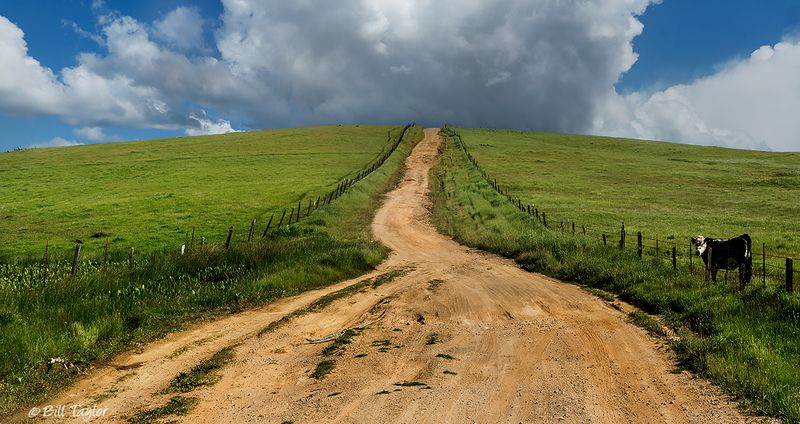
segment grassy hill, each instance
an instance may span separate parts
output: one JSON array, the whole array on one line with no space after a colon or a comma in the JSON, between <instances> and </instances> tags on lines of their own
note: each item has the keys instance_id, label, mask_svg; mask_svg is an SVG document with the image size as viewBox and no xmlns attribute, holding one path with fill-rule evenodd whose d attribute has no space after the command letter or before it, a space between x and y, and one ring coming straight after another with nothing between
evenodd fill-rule
<instances>
[{"instance_id":1,"label":"grassy hill","mask_svg":"<svg viewBox=\"0 0 800 424\"><path fill-rule=\"evenodd\" d=\"M580 231L582 225L598 240L602 231L617 240L621 223L625 223L629 234L628 243L635 243L637 230L644 234L647 253L654 254L655 238L659 238L659 254L667 255L674 244L682 256L689 251L689 238L699 234L725 238L747 233L753 238L755 257L761 258L762 244L766 244L768 274L784 267L785 257L800 256L800 228L796 225L800 212L800 154L761 152L616 138L493 130L465 129L459 131L466 145L483 169L496 179L503 189L546 212L551 226L574 221Z\"/></svg>"},{"instance_id":2,"label":"grassy hill","mask_svg":"<svg viewBox=\"0 0 800 424\"><path fill-rule=\"evenodd\" d=\"M223 241L231 224L237 228L237 237L246 236L252 218L259 218L259 226L265 226L270 214L288 206L331 191L344 178L351 177L388 147L387 136L390 127L372 126L323 127L250 132L211 136L27 150L0 154L0 245L0 258L23 254L42 255L46 239L55 252L69 252L77 238L83 241L85 255L97 255L108 241L110 250L134 248L140 251L179 247L185 240L194 227L198 235L216 241Z\"/></svg>"}]
</instances>

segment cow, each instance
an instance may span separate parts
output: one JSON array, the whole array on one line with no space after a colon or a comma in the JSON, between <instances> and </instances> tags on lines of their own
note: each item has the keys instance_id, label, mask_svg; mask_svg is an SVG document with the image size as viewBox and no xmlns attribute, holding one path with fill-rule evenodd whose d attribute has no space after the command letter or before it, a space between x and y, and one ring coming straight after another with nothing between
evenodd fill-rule
<instances>
[{"instance_id":1,"label":"cow","mask_svg":"<svg viewBox=\"0 0 800 424\"><path fill-rule=\"evenodd\" d=\"M707 270L711 272L712 281L716 282L716 278L718 270L732 270L738 268L740 285L742 287L751 280L752 274L752 241L748 234L744 234L727 240L721 239L707 238L703 236L698 236L691 239L692 244L695 246L695 254L703 259Z\"/></svg>"}]
</instances>

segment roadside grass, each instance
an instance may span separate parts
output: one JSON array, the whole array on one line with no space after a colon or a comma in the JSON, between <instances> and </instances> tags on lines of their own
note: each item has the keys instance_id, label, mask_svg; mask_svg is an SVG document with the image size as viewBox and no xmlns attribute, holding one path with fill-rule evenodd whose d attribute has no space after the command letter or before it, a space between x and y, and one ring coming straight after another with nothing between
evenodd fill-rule
<instances>
[{"instance_id":1,"label":"roadside grass","mask_svg":"<svg viewBox=\"0 0 800 424\"><path fill-rule=\"evenodd\" d=\"M585 285L580 287L607 302L612 302L616 299L615 295L604 290L598 289L594 287L586 286Z\"/></svg>"},{"instance_id":2,"label":"roadside grass","mask_svg":"<svg viewBox=\"0 0 800 424\"><path fill-rule=\"evenodd\" d=\"M432 219L438 230L464 244L512 258L524 269L611 292L651 314L659 314L679 337L672 343L681 365L714 381L755 412L778 417L790 422L800 421L800 331L800 295L790 295L775 284L763 289L752 283L742 294L721 283L706 286L699 277L682 266L676 272L670 263L640 259L634 252L623 252L614 247L605 247L592 238L561 235L559 231L544 229L535 218L523 213L494 190L482 177L451 139L442 144L440 161L431 172ZM508 166L503 175L517 174L516 179L529 178L530 167ZM529 155L524 148L512 158L506 157L508 165L527 160L535 164L538 158ZM594 182L586 182L584 190L600 192L609 189L604 178ZM543 175L536 179L541 184L550 184ZM734 152L729 152L731 161L735 156Z\"/></svg>"},{"instance_id":3,"label":"roadside grass","mask_svg":"<svg viewBox=\"0 0 800 424\"><path fill-rule=\"evenodd\" d=\"M170 382L169 386L165 388L164 393L171 393L175 392L182 393L186 393L194 390L199 387L204 386L211 385L217 382L220 377L218 373L219 370L233 360L234 354L234 346L229 346L216 353L210 358L203 361L188 372L181 372Z\"/></svg>"},{"instance_id":4,"label":"roadside grass","mask_svg":"<svg viewBox=\"0 0 800 424\"><path fill-rule=\"evenodd\" d=\"M637 326L638 326L646 331L651 335L655 337L662 337L666 336L666 333L660 324L654 319L642 311L635 310L628 313L627 316L628 321Z\"/></svg>"},{"instance_id":5,"label":"roadside grass","mask_svg":"<svg viewBox=\"0 0 800 424\"><path fill-rule=\"evenodd\" d=\"M294 223L248 243L238 242L226 250L217 245L190 250L184 256L174 250L145 253L136 258L136 268L128 269L126 257L110 255L109 264L98 261L83 262L76 276L69 277L69 264L63 261L52 264L46 275L39 266L0 265L0 417L45 398L72 381L92 364L105 361L134 344L145 342L181 328L191 322L237 311L357 276L371 270L387 256L389 250L373 239L370 229L372 217L382 201L382 195L396 185L402 177L404 160L423 135L419 127L412 127L398 148L381 167L353 186L338 199ZM346 175L354 175L363 162L359 162ZM51 358L63 360L56 366L47 365ZM392 135L397 138L402 128L393 128ZM384 140L387 135L383 131L379 139Z\"/></svg>"}]
</instances>

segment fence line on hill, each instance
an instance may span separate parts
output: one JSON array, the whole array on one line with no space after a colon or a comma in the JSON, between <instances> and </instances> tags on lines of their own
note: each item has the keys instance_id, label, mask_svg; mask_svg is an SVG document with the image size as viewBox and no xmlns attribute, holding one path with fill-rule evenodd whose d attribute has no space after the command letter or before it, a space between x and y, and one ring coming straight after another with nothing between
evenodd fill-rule
<instances>
[{"instance_id":1,"label":"fence line on hill","mask_svg":"<svg viewBox=\"0 0 800 424\"><path fill-rule=\"evenodd\" d=\"M308 198L307 206L303 206L304 198L299 199L297 205L287 206L280 215L280 219L276 221L277 212L272 213L261 235L262 239L280 229L299 222L304 218L311 216L316 210L332 203L349 191L353 186L379 169L384 164L400 145L410 129L417 125L413 123L404 126L399 135L393 139L391 130L389 130L387 142L388 148L384 147L377 157L371 161L351 178L346 178L338 182L335 188L329 192ZM78 273L81 261L85 254L82 241L77 240L75 246L72 250L69 271L70 276L74 277ZM49 240L46 240L44 253L41 262L42 275L47 277L51 266L52 250L49 245ZM190 237L187 231L185 242L179 247L180 255L185 254L195 249L196 228L192 228ZM235 226L231 225L227 229L224 243L216 245L227 250L236 242L234 238ZM249 230L246 237L247 242L254 242L256 237L258 222L257 218L253 218L250 222ZM136 267L137 260L135 247L130 247L127 253L128 268L132 270ZM199 249L208 249L214 245L207 243L206 237L201 236L199 240ZM106 265L109 261L108 250L108 240L106 240L102 260Z\"/></svg>"},{"instance_id":2,"label":"fence line on hill","mask_svg":"<svg viewBox=\"0 0 800 424\"><path fill-rule=\"evenodd\" d=\"M565 236L580 236L596 240L605 246L615 246L623 251L627 250L629 229L622 223L619 229L592 229L573 220L557 220L533 203L526 203L506 190L487 172L483 169L475 158L469 151L458 132L445 125L442 131L444 135L453 140L486 182L498 193L522 212L534 218L547 230L559 232ZM710 285L709 276L711 259L707 268L702 259L694 254L695 247L687 238L688 250L683 250L687 245L674 242L674 239L645 238L643 233L636 231L636 254L643 259L646 255L661 263L665 260L663 252L667 255L666 259L676 271L681 264L694 274L696 269L702 271L706 282ZM761 243L761 252L756 250L757 244L753 243L752 250L753 270L752 277L760 277L762 287L766 287L767 278L779 281L783 280L783 285L788 293L793 293L794 281L800 281L800 268L794 267L793 257L768 254L766 243ZM726 283L728 270L722 269L718 271L724 271ZM774 260L780 260L781 264L776 265ZM767 263L767 258L772 259L772 263ZM760 268L760 274L755 273Z\"/></svg>"}]
</instances>

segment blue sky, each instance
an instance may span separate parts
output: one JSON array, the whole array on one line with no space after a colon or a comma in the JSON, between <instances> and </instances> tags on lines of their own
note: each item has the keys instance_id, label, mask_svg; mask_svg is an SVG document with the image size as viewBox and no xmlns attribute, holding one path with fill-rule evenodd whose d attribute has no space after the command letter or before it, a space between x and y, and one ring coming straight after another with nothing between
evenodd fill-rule
<instances>
[{"instance_id":1,"label":"blue sky","mask_svg":"<svg viewBox=\"0 0 800 424\"><path fill-rule=\"evenodd\" d=\"M48 86L41 98L0 105L0 150L37 145L103 142L339 122L400 122L411 119L435 126L446 120L458 124L630 136L692 143L781 150L800 150L787 135L796 128L772 128L793 121L776 109L751 122L727 122L714 111L713 87L750 81L757 86L762 65L750 56L755 50L783 42L794 48L800 33L800 2L793 0L756 1L665 0L660 4L595 0L597 11L583 15L568 7L539 22L495 13L499 9L528 11L539 6L516 0L454 2L465 9L464 15L440 23L444 34L406 31L410 17L379 0L354 1L326 11L329 5L307 8L276 1L240 1L235 6L218 1L144 0L138 1L34 0L0 3L0 15L9 21L0 37L28 49L6 61L36 59L40 65L9 72L5 79L21 78L0 91L7 98L24 98L33 88ZM562 23L607 28L603 39L591 34L560 33L548 23L557 20ZM779 66L793 66L791 51L776 48L763 54ZM63 69L86 69L94 82L78 86ZM563 73L564 55L557 51L575 51L579 65L574 73ZM745 104L754 92L750 89L730 94ZM512 28L511 40L497 37L496 28ZM449 53L457 42L473 43L457 54ZM636 18L643 26L639 35L631 25L626 17ZM108 84L93 101L92 84ZM179 38L196 30L200 35L184 44ZM457 93L458 101L441 103L446 93ZM639 56L634 65L625 50L631 47ZM732 116L755 116L760 114L733 110ZM687 105L689 109L676 112L675 105ZM545 70L529 71L543 62ZM684 117L681 121L666 118L672 115ZM492 108L480 105L491 99ZM24 34L20 40L14 26Z\"/></svg>"},{"instance_id":2,"label":"blue sky","mask_svg":"<svg viewBox=\"0 0 800 424\"><path fill-rule=\"evenodd\" d=\"M651 6L641 18L644 28L643 34L633 40L634 48L640 55L636 64L623 77L618 87L626 92L685 83L713 73L716 66L736 58L745 57L761 46L775 44L785 37L800 34L800 0L772 0L768 2L719 0L665 0L660 4Z\"/></svg>"}]
</instances>

